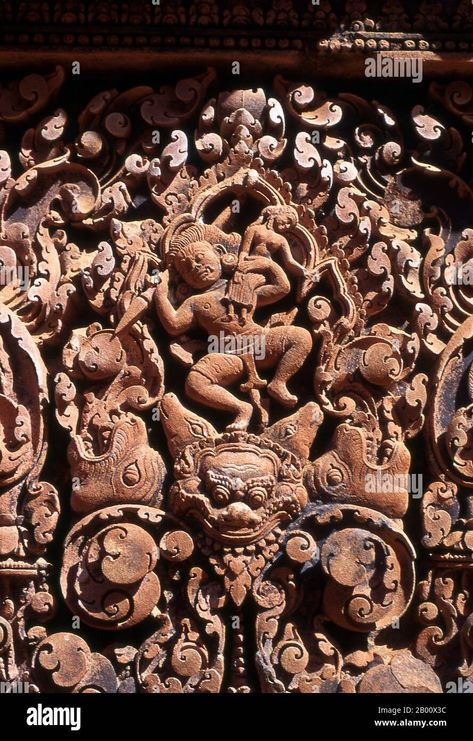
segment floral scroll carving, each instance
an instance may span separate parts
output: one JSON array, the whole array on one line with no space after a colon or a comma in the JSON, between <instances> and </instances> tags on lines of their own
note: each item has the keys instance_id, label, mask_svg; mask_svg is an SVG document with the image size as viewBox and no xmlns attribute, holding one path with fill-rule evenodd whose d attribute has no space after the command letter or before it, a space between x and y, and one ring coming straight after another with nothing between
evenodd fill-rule
<instances>
[{"instance_id":1,"label":"floral scroll carving","mask_svg":"<svg viewBox=\"0 0 473 741\"><path fill-rule=\"evenodd\" d=\"M471 115L472 92L467 84L432 84L423 101L400 119L385 103L277 77L264 88L227 89L212 68L165 86L97 91L72 124L60 91L67 77L61 68L48 75L28 77L0 91L0 121L6 132L0 154L0 266L3 279L0 294L0 568L1 606L0 679L29 681L35 692L442 692L448 680L473 674L470 573L473 560L473 415L471 285L454 279L471 261L473 193L466 181L463 130ZM89 645L74 622L94 632L100 651ZM8 144L20 126L19 152ZM413 476L426 483L415 489Z\"/></svg>"}]
</instances>

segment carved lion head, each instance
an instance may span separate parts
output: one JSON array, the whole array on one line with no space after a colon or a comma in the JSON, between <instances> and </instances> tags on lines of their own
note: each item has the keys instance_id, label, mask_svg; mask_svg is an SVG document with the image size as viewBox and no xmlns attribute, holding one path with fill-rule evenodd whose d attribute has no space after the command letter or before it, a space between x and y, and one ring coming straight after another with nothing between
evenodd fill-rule
<instances>
[{"instance_id":1,"label":"carved lion head","mask_svg":"<svg viewBox=\"0 0 473 741\"><path fill-rule=\"evenodd\" d=\"M245 433L228 433L213 439L203 440L185 447L177 459L175 466L176 481L170 492L170 507L177 516L195 519L209 537L226 544L246 544L258 541L276 527L279 523L293 519L307 503L307 493L302 483L302 467L296 457L273 442Z\"/></svg>"}]
</instances>

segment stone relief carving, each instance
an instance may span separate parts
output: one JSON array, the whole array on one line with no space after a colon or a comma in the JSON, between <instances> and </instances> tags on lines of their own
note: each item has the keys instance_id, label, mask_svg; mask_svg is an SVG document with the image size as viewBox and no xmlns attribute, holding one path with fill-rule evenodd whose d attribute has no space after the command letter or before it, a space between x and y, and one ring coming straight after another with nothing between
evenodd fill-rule
<instances>
[{"instance_id":1,"label":"stone relief carving","mask_svg":"<svg viewBox=\"0 0 473 741\"><path fill-rule=\"evenodd\" d=\"M265 88L223 90L213 69L156 90L146 86L99 92L81 112L71 139L66 108L55 108L66 74L59 68L50 75L28 77L0 91L0 121L7 134L1 160L0 262L3 279L0 296L0 477L0 680L29 682L35 692L442 692L450 679L471 677L472 454L471 283L452 280L471 260L473 192L462 176L465 159L461 129L470 117L473 94L468 83L430 84L429 114L418 104L403 123L384 103L341 92L333 96L306 84L277 77ZM63 564L47 561L62 502ZM72 621L94 629L102 650L95 653ZM22 126L19 153L8 147L9 133ZM71 630L54 629L58 613ZM411 482L418 475L425 477L425 492Z\"/></svg>"}]
</instances>

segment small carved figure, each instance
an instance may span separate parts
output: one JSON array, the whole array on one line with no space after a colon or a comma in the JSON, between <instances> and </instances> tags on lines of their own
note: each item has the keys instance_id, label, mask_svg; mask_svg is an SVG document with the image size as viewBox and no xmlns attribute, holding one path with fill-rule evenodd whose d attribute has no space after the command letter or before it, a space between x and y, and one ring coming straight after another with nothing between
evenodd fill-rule
<instances>
[{"instance_id":1,"label":"small carved figure","mask_svg":"<svg viewBox=\"0 0 473 741\"><path fill-rule=\"evenodd\" d=\"M253 306L255 290L258 286L253 276L242 268L248 255L268 257L279 256L282 267L291 273L303 277L311 277L309 271L294 259L289 243L284 234L296 226L298 220L297 213L293 207L284 205L266 206L257 222L249 226L245 231L241 245L239 261L237 269L229 282L225 300L228 307L228 321L234 321L236 314L236 309L239 309L240 323L245 324L247 317Z\"/></svg>"}]
</instances>

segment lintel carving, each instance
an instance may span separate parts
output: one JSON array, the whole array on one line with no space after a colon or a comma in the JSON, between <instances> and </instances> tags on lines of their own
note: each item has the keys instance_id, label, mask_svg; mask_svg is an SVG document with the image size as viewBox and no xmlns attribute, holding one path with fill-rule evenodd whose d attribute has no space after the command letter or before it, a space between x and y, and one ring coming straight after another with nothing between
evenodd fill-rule
<instances>
[{"instance_id":1,"label":"lintel carving","mask_svg":"<svg viewBox=\"0 0 473 741\"><path fill-rule=\"evenodd\" d=\"M0 257L3 280L0 296L0 571L1 605L0 680L27 681L35 691L170 692L442 692L449 680L472 675L471 605L472 525L472 282L461 279L473 258L473 194L465 174L473 94L468 82L432 82L422 102L400 116L388 103L277 76L265 87L226 89L213 68L156 88L146 85L97 92L73 122L63 102L68 73L59 67L44 75L32 74L0 88L1 163ZM59 519L65 536L61 565L48 560ZM101 652L92 649L72 620L95 631Z\"/></svg>"}]
</instances>

